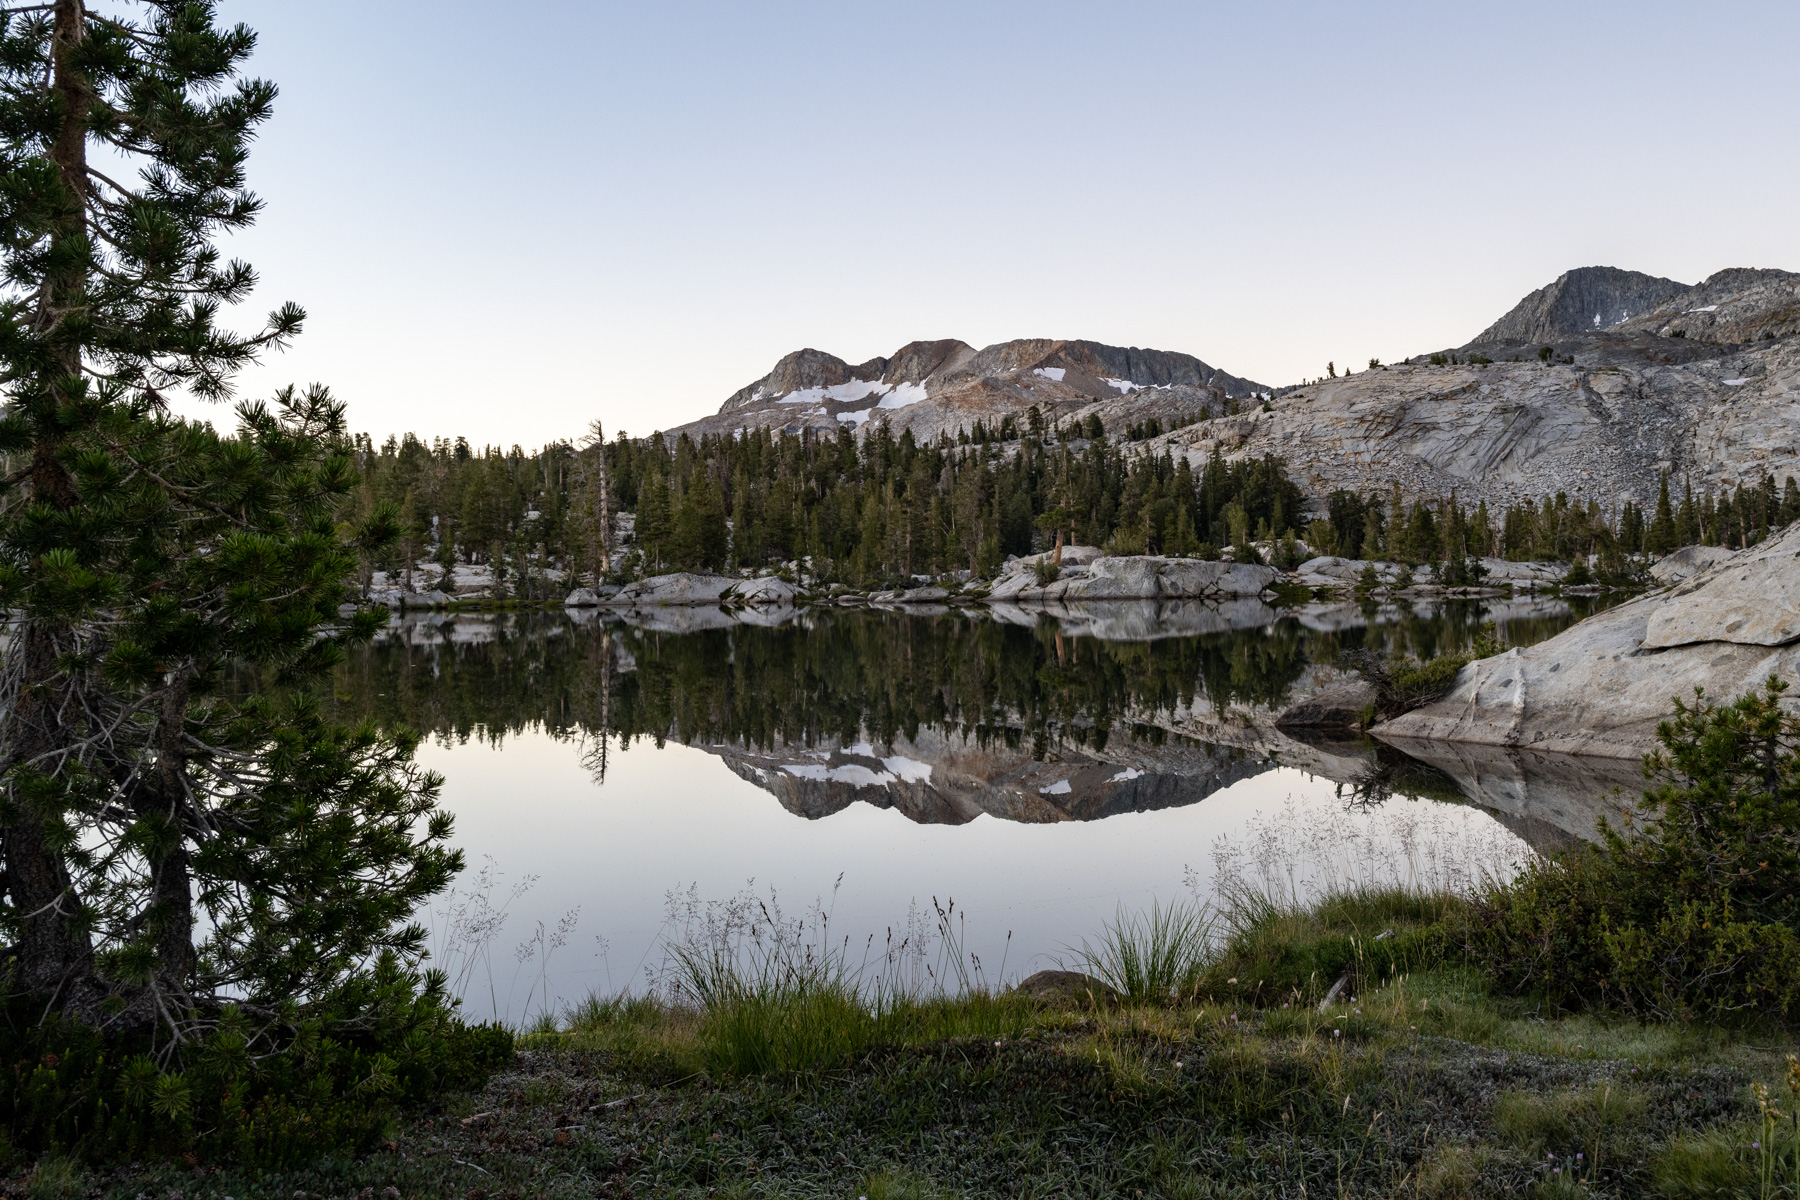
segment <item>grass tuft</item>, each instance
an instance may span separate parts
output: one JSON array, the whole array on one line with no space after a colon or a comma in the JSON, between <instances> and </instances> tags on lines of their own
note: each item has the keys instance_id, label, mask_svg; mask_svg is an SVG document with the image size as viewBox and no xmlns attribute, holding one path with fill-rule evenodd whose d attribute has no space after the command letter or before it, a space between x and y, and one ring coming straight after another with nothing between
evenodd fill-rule
<instances>
[{"instance_id":1,"label":"grass tuft","mask_svg":"<svg viewBox=\"0 0 1800 1200\"><path fill-rule=\"evenodd\" d=\"M1209 906L1175 902L1166 907L1156 901L1147 913L1134 913L1121 907L1113 923L1105 928L1095 944L1084 941L1073 957L1084 972L1098 979L1127 1003L1162 1005L1193 999L1215 957L1217 916Z\"/></svg>"}]
</instances>

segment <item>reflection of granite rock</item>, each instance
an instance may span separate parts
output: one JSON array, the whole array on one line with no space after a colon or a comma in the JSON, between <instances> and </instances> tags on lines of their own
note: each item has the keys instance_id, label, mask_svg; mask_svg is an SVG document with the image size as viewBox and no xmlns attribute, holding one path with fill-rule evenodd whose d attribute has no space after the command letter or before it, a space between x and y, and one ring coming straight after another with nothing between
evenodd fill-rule
<instances>
[{"instance_id":1,"label":"reflection of granite rock","mask_svg":"<svg viewBox=\"0 0 1800 1200\"><path fill-rule=\"evenodd\" d=\"M1388 744L1446 773L1471 800L1496 813L1511 818L1514 828L1525 834L1518 822L1538 823L1560 832L1567 839L1593 839L1598 818L1604 815L1617 827L1621 812L1636 804L1646 783L1636 760L1544 753L1527 749L1385 737ZM1547 839L1542 829L1526 838L1537 846Z\"/></svg>"},{"instance_id":2,"label":"reflection of granite rock","mask_svg":"<svg viewBox=\"0 0 1800 1200\"><path fill-rule=\"evenodd\" d=\"M1277 619L1277 612L1257 598L1236 598L1217 601L1198 600L1017 603L996 602L986 606L992 618L1008 623L1032 627L1045 615L1057 621L1063 634L1070 636L1090 636L1106 641L1146 641L1164 637L1205 635L1266 626Z\"/></svg>"},{"instance_id":3,"label":"reflection of granite rock","mask_svg":"<svg viewBox=\"0 0 1800 1200\"><path fill-rule=\"evenodd\" d=\"M1042 761L1033 758L1029 747L1011 748L1002 739L983 744L959 734L922 728L914 739L898 738L880 750L863 741L850 746L778 747L766 750L732 746L707 746L737 774L770 792L790 811L810 819L825 817L859 801L898 811L913 821L928 824L963 824L981 815L1028 823L1092 820L1124 813L1179 807L1198 801L1220 789L1272 769L1268 761L1232 748L1170 742L1158 747L1115 738L1103 755L1067 745L1053 747Z\"/></svg>"},{"instance_id":4,"label":"reflection of granite rock","mask_svg":"<svg viewBox=\"0 0 1800 1200\"><path fill-rule=\"evenodd\" d=\"M1291 706L1280 714L1276 721L1276 728L1355 728L1363 723L1365 715L1373 712L1377 699L1376 689L1365 680L1356 679Z\"/></svg>"}]
</instances>

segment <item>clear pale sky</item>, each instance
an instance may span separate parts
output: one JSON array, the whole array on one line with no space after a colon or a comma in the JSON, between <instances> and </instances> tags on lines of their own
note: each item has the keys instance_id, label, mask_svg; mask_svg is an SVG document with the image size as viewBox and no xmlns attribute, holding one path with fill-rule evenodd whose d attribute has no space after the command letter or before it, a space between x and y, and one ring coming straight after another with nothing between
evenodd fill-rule
<instances>
[{"instance_id":1,"label":"clear pale sky","mask_svg":"<svg viewBox=\"0 0 1800 1200\"><path fill-rule=\"evenodd\" d=\"M592 417L639 435L706 414L788 351L809 345L857 362L924 338L1078 337L1187 352L1265 384L1463 343L1528 292L1575 265L1610 264L1693 282L1724 266L1800 267L1800 162L1792 129L1800 4L1772 3L979 3L467 3L462 0L223 0L222 13L261 32L255 71L278 82L282 98L252 157L252 185L269 203L259 226L230 246L260 268L262 285L240 324L291 298L311 313L300 342L243 377L243 394L263 395L282 382L324 381L349 402L355 428L528 446L578 434Z\"/></svg>"}]
</instances>

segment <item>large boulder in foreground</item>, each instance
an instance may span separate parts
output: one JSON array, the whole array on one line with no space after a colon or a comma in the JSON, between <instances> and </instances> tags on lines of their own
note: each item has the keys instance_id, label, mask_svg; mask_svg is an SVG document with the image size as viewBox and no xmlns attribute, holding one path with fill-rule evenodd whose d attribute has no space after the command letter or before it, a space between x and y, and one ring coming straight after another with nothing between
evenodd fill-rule
<instances>
[{"instance_id":1,"label":"large boulder in foreground","mask_svg":"<svg viewBox=\"0 0 1800 1200\"><path fill-rule=\"evenodd\" d=\"M1690 699L1697 686L1721 702L1760 687L1771 673L1790 680L1800 676L1800 523L1783 534L1703 570L1673 589L1651 593L1591 617L1543 643L1470 664L1458 676L1452 691L1441 700L1376 727L1372 732L1384 740L1418 739L1530 748L1543 751L1635 758L1655 748L1656 725L1671 714L1674 698Z\"/></svg>"}]
</instances>

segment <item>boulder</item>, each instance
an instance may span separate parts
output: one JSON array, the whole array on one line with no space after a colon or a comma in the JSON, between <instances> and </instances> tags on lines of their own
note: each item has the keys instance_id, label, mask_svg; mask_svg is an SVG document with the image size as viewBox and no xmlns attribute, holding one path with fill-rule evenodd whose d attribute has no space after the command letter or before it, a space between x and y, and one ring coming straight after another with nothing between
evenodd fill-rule
<instances>
[{"instance_id":1,"label":"boulder","mask_svg":"<svg viewBox=\"0 0 1800 1200\"><path fill-rule=\"evenodd\" d=\"M432 590L424 593L403 593L397 598L402 608L433 608L448 604L452 598L441 590Z\"/></svg>"},{"instance_id":2,"label":"boulder","mask_svg":"<svg viewBox=\"0 0 1800 1200\"><path fill-rule=\"evenodd\" d=\"M1018 602L1171 599L1260 595L1275 583L1280 575L1273 567L1150 556L1099 557L1086 566L1068 570L1048 584L1038 585L1035 574L1003 576L989 593L991 599L1008 599Z\"/></svg>"},{"instance_id":3,"label":"boulder","mask_svg":"<svg viewBox=\"0 0 1800 1200\"><path fill-rule=\"evenodd\" d=\"M1672 588L1647 625L1643 646L1656 649L1707 642L1727 642L1744 645L1780 646L1800 639L1800 523L1785 533L1693 574Z\"/></svg>"},{"instance_id":4,"label":"boulder","mask_svg":"<svg viewBox=\"0 0 1800 1200\"><path fill-rule=\"evenodd\" d=\"M1353 587L1360 583L1363 570L1372 565L1383 585L1389 583L1399 575L1400 567L1393 563L1349 559L1333 556L1322 556L1305 561L1296 569L1294 581L1304 586L1334 588Z\"/></svg>"},{"instance_id":5,"label":"boulder","mask_svg":"<svg viewBox=\"0 0 1800 1200\"><path fill-rule=\"evenodd\" d=\"M1731 557L1734 552L1723 547L1701 546L1687 546L1661 559L1649 568L1650 575L1660 585L1671 586L1681 582L1695 574Z\"/></svg>"},{"instance_id":6,"label":"boulder","mask_svg":"<svg viewBox=\"0 0 1800 1200\"><path fill-rule=\"evenodd\" d=\"M1586 619L1545 642L1467 665L1446 697L1372 729L1384 742L1416 739L1531 748L1544 751L1636 758L1656 748L1656 726L1672 712L1674 698L1691 699L1696 686L1721 702L1758 688L1772 673L1792 680L1800 670L1800 527L1707 569L1672 590L1651 593Z\"/></svg>"},{"instance_id":7,"label":"boulder","mask_svg":"<svg viewBox=\"0 0 1800 1200\"><path fill-rule=\"evenodd\" d=\"M1484 557L1479 561L1486 572L1483 582L1539 585L1556 583L1566 577L1570 564L1558 562L1516 562L1494 557Z\"/></svg>"},{"instance_id":8,"label":"boulder","mask_svg":"<svg viewBox=\"0 0 1800 1200\"><path fill-rule=\"evenodd\" d=\"M930 604L939 604L947 599L950 594L947 589L934 586L921 586L902 591L894 598L900 603L909 605Z\"/></svg>"},{"instance_id":9,"label":"boulder","mask_svg":"<svg viewBox=\"0 0 1800 1200\"><path fill-rule=\"evenodd\" d=\"M656 576L634 582L622 587L609 603L621 607L719 604L726 593L742 581L730 577L687 573L683 572Z\"/></svg>"},{"instance_id":10,"label":"boulder","mask_svg":"<svg viewBox=\"0 0 1800 1200\"><path fill-rule=\"evenodd\" d=\"M1287 709L1278 716L1275 723L1277 729L1348 729L1360 727L1367 714L1372 714L1377 697L1373 686L1359 678L1322 692Z\"/></svg>"},{"instance_id":11,"label":"boulder","mask_svg":"<svg viewBox=\"0 0 1800 1200\"><path fill-rule=\"evenodd\" d=\"M599 598L593 590L585 587L578 587L570 592L563 603L566 608L586 608L597 607L600 602Z\"/></svg>"},{"instance_id":12,"label":"boulder","mask_svg":"<svg viewBox=\"0 0 1800 1200\"><path fill-rule=\"evenodd\" d=\"M1019 983L1014 989L1016 994L1049 1004L1079 1004L1106 1003L1116 999L1116 993L1102 981L1085 973L1059 969L1047 969L1035 973Z\"/></svg>"},{"instance_id":13,"label":"boulder","mask_svg":"<svg viewBox=\"0 0 1800 1200\"><path fill-rule=\"evenodd\" d=\"M753 608L771 608L790 607L795 604L799 594L796 588L787 581L775 576L764 576L745 581L731 589L724 598L729 602Z\"/></svg>"}]
</instances>

